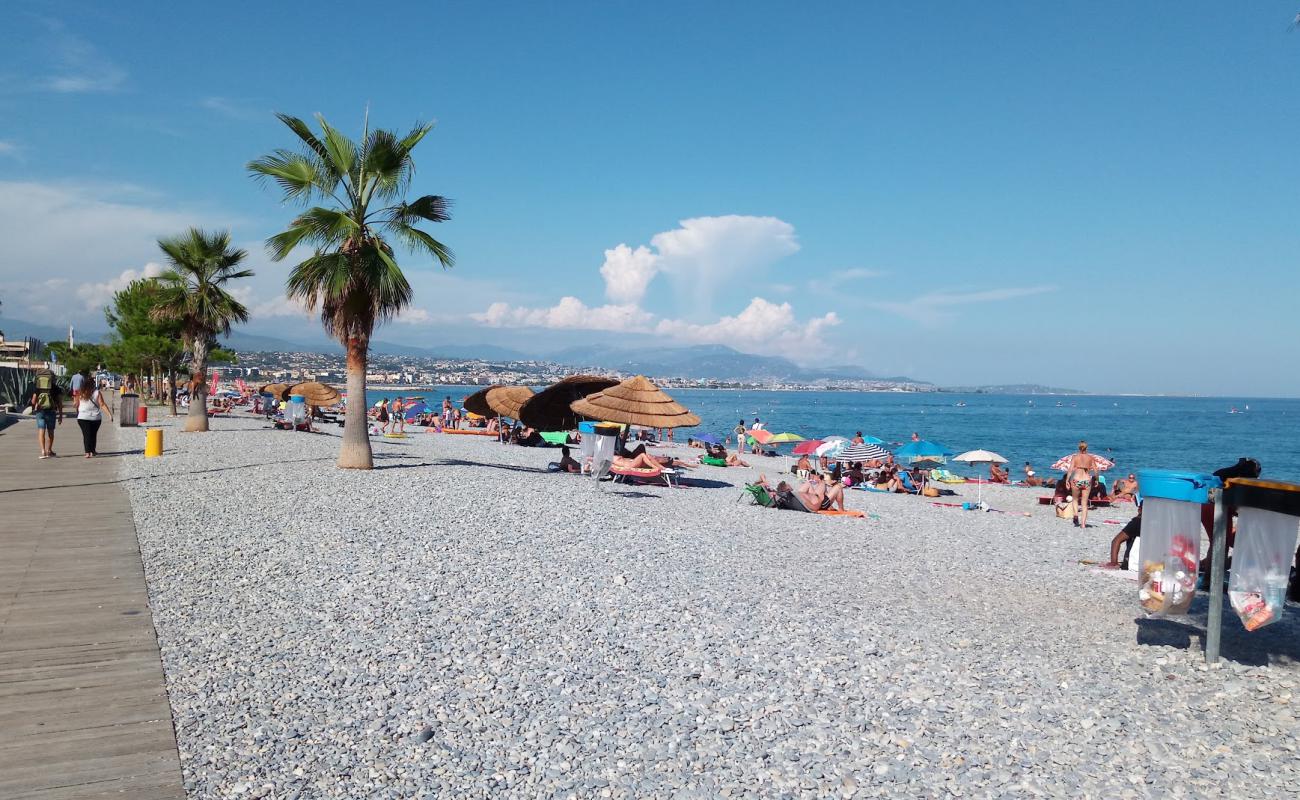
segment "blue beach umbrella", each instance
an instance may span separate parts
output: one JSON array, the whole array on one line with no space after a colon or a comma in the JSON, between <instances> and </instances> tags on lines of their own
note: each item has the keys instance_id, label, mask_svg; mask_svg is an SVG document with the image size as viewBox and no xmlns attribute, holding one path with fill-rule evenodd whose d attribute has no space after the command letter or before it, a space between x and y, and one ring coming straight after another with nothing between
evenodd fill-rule
<instances>
[{"instance_id":1,"label":"blue beach umbrella","mask_svg":"<svg viewBox=\"0 0 1300 800\"><path fill-rule=\"evenodd\" d=\"M913 463L923 460L933 460L941 463L954 454L952 450L938 443L922 440L923 441L910 442L897 449L895 453L896 458Z\"/></svg>"},{"instance_id":2,"label":"blue beach umbrella","mask_svg":"<svg viewBox=\"0 0 1300 800\"><path fill-rule=\"evenodd\" d=\"M691 436L694 440L714 445L720 444L721 440L715 435L707 433L702 433Z\"/></svg>"},{"instance_id":3,"label":"blue beach umbrella","mask_svg":"<svg viewBox=\"0 0 1300 800\"><path fill-rule=\"evenodd\" d=\"M423 402L418 402L417 402L405 409L405 419L409 421L428 411L428 406Z\"/></svg>"}]
</instances>

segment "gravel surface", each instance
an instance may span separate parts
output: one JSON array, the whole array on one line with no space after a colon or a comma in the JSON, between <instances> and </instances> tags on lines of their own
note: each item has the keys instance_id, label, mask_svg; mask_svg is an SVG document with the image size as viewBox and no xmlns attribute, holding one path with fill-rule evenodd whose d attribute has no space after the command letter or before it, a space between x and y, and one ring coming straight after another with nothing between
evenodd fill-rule
<instances>
[{"instance_id":1,"label":"gravel surface","mask_svg":"<svg viewBox=\"0 0 1300 800\"><path fill-rule=\"evenodd\" d=\"M638 798L948 796L1293 797L1300 782L1300 610L1291 605L1283 622L1248 635L1228 610L1222 668L1203 665L1204 596L1188 621L1142 620L1132 579L1079 564L1105 558L1109 539L1132 510L1097 510L1093 529L1078 530L1035 503L1036 490L992 487L984 495L1002 514L937 507L921 498L849 492L849 505L870 511L869 519L826 518L738 503L739 487L758 470L700 467L690 489L597 486L591 479L539 471L557 452L510 447L475 437L419 434L374 444L380 469L367 473L335 470L338 435L277 432L246 416L215 420L210 434L182 434L168 421L165 457L119 459L131 492L188 789L193 798L629 797ZM123 440L142 447L144 431L125 429ZM756 459L770 476L787 461Z\"/></svg>"}]
</instances>

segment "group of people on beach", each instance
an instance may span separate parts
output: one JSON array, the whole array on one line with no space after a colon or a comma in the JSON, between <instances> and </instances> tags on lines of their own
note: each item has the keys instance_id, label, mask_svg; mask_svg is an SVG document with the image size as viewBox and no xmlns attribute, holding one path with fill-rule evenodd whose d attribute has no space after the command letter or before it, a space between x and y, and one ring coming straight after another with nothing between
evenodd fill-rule
<instances>
[{"instance_id":1,"label":"group of people on beach","mask_svg":"<svg viewBox=\"0 0 1300 800\"><path fill-rule=\"evenodd\" d=\"M114 418L104 394L108 389L107 382L100 382L85 369L71 376L70 397L82 435L84 458L93 458L97 456L98 433L105 415L111 422ZM56 428L63 422L65 414L63 393L52 370L44 369L35 374L29 404L36 421L40 460L57 457L54 446Z\"/></svg>"}]
</instances>

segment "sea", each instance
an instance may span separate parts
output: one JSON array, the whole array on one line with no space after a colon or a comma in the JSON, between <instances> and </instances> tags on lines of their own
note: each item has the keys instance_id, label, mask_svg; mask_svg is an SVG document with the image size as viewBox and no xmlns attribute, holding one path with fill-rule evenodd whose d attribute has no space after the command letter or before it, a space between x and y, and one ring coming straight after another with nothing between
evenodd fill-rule
<instances>
[{"instance_id":1,"label":"sea","mask_svg":"<svg viewBox=\"0 0 1300 800\"><path fill-rule=\"evenodd\" d=\"M1090 451L1108 457L1117 464L1111 476L1148 467L1208 472L1236 463L1241 456L1260 460L1265 478L1300 482L1300 399L1026 395L681 389L672 389L669 394L701 418L701 426L675 431L675 439L683 442L696 431L725 437L742 418L749 426L757 416L771 432L791 432L810 439L836 434L850 438L857 430L893 445L910 441L914 433L958 452L977 449L991 450L1007 458L1014 478L1022 477L1025 461L1041 474L1050 474L1050 464L1076 450L1079 440L1087 440ZM433 405L449 395L456 402L483 387L440 386L367 392L369 405L381 398L423 396ZM987 473L987 467L949 466L960 474Z\"/></svg>"}]
</instances>

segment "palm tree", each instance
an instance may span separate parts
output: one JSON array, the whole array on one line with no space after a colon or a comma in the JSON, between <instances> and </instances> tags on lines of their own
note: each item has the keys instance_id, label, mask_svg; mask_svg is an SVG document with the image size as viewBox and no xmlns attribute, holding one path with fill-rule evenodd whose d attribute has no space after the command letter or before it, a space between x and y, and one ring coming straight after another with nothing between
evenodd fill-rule
<instances>
[{"instance_id":1,"label":"palm tree","mask_svg":"<svg viewBox=\"0 0 1300 800\"><path fill-rule=\"evenodd\" d=\"M248 164L252 176L277 183L286 200L308 204L317 199L327 205L307 207L284 231L267 239L267 250L275 261L284 260L300 243L312 246L315 252L293 268L286 283L286 296L319 313L326 330L340 341L346 352L348 410L338 462L340 468L370 469L374 465L366 424L366 375L369 343L375 326L390 319L410 304L413 290L395 259L393 247L386 235L413 253L432 255L445 269L454 263L451 251L418 226L422 222L448 221L449 200L428 194L408 203L404 199L415 169L411 151L434 126L418 123L404 138L385 130L369 130L368 118L359 143L348 139L317 115L322 135L318 138L305 122L290 115L276 115L306 146L301 152L279 149Z\"/></svg>"},{"instance_id":2,"label":"palm tree","mask_svg":"<svg viewBox=\"0 0 1300 800\"><path fill-rule=\"evenodd\" d=\"M224 288L231 281L252 276L253 271L236 269L247 254L243 249L231 249L230 231L208 233L196 228L192 228L183 235L159 240L158 244L166 257L169 269L157 278L158 291L157 304L151 313L158 321L172 321L179 324L183 341L191 354L191 388L185 431L205 431L209 429L207 409L207 358L218 334L228 335L233 324L248 321L248 310Z\"/></svg>"}]
</instances>

